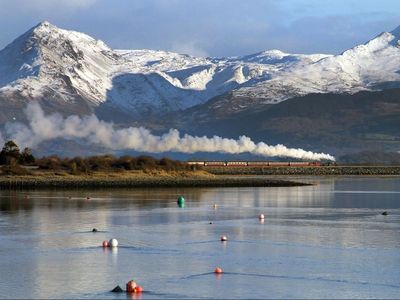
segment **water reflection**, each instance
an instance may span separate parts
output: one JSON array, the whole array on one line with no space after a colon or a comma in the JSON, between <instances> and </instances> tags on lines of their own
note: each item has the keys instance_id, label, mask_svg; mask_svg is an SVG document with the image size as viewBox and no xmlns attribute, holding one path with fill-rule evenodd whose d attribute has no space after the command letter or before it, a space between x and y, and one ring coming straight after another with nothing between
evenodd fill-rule
<instances>
[{"instance_id":1,"label":"water reflection","mask_svg":"<svg viewBox=\"0 0 400 300\"><path fill-rule=\"evenodd\" d=\"M358 297L395 297L400 291L400 253L398 249L400 242L400 202L398 198L400 190L400 178L303 178L317 183L313 186L282 188L256 188L146 189L80 190L0 191L0 268L7 271L1 272L0 293L15 298L128 298L132 296L145 298L192 298L199 297L224 298L284 298L335 297L339 298ZM115 295L107 292L117 285L123 285L130 279L138 280L148 292L141 295ZM114 249L100 247L102 241L117 238L121 247ZM227 272L218 278L211 272L219 265ZM176 200L179 195L185 195L185 208L179 208ZM221 244L220 235L228 235L228 241ZM382 208L389 211L388 217L380 215ZM258 217L261 213L266 216L262 221ZM98 228L98 232L91 232L92 228ZM24 289L19 288L24 281Z\"/></svg>"},{"instance_id":2,"label":"water reflection","mask_svg":"<svg viewBox=\"0 0 400 300\"><path fill-rule=\"evenodd\" d=\"M48 209L65 209L74 208L78 210L82 209L107 208L132 206L139 208L164 207L169 206L172 201L176 201L176 197L182 192L182 189L119 189L117 190L114 189L110 190L97 190L93 191L79 190L42 190L25 192L21 191L0 191L0 211L13 213L19 210L31 210L44 207ZM192 203L201 201L203 190L199 189L184 189L185 193Z\"/></svg>"}]
</instances>

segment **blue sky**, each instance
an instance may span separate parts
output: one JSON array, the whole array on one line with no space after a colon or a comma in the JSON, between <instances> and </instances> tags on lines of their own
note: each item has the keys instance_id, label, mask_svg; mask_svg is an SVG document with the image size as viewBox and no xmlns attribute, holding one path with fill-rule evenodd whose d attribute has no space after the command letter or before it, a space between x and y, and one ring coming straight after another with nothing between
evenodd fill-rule
<instances>
[{"instance_id":1,"label":"blue sky","mask_svg":"<svg viewBox=\"0 0 400 300\"><path fill-rule=\"evenodd\" d=\"M60 27L84 32L103 41L113 48L126 49L159 49L206 56L232 56L249 54L270 49L277 49L294 53L339 53L357 44L365 42L383 31L390 31L400 25L400 1L394 0L63 0L0 0L0 48L4 47L16 37L44 19Z\"/></svg>"}]
</instances>

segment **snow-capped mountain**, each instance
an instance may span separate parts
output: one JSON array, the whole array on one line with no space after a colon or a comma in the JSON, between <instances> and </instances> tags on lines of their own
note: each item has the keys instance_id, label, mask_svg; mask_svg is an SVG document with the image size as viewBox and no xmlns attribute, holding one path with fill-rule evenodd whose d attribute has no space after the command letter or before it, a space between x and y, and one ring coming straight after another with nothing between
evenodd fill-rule
<instances>
[{"instance_id":1,"label":"snow-capped mountain","mask_svg":"<svg viewBox=\"0 0 400 300\"><path fill-rule=\"evenodd\" d=\"M314 93L353 93L364 90L383 89L387 87L400 86L400 50L399 45L400 27L390 33L385 32L365 44L357 46L338 55L315 54L311 55L289 54L276 50L266 51L247 56L226 58L203 58L163 51L143 50L113 50L103 43L82 33L60 29L47 22L42 22L15 40L0 52L0 103L7 101L7 107L25 101L34 100L45 101L50 106L55 102L66 107L70 105L84 106L83 113L104 106L121 111L135 119L183 110L204 103L213 98L211 108L238 111L261 107L266 104L274 104L298 96ZM230 101L219 101L214 97L231 93Z\"/></svg>"},{"instance_id":2,"label":"snow-capped mountain","mask_svg":"<svg viewBox=\"0 0 400 300\"><path fill-rule=\"evenodd\" d=\"M266 103L270 103L279 102L295 95L299 96L311 93L344 93L342 92L354 93L363 90L373 90L378 89L389 83L399 86L400 76L400 27L390 33L386 32L382 33L377 37L362 45L359 45L336 56L326 56L309 63L297 64L293 67L280 70L272 76L270 80L260 82L250 87L244 87L234 92L235 95L240 96L264 98Z\"/></svg>"}]
</instances>

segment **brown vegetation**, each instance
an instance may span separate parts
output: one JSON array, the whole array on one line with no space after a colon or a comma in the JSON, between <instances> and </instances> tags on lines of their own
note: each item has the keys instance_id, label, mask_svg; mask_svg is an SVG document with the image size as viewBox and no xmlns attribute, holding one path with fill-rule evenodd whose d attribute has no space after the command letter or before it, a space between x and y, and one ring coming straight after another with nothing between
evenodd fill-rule
<instances>
[{"instance_id":1,"label":"brown vegetation","mask_svg":"<svg viewBox=\"0 0 400 300\"><path fill-rule=\"evenodd\" d=\"M112 155L102 155L100 156L94 156L85 158L79 157L71 158L61 158L57 156L44 157L36 161L36 165L43 170L63 171L74 175L85 174L90 174L94 172L115 172L137 170L154 170L177 171L190 171L192 167L185 163L167 158L156 159L149 156L144 156L134 157L128 156L116 157Z\"/></svg>"},{"instance_id":2,"label":"brown vegetation","mask_svg":"<svg viewBox=\"0 0 400 300\"><path fill-rule=\"evenodd\" d=\"M190 172L198 168L189 165L183 162L166 158L157 159L149 156L140 156L136 157L128 156L116 157L112 155L103 155L87 157L63 158L54 155L52 156L44 157L35 160L35 164L30 166L23 166L19 165L17 160L9 160L9 163L3 165L0 169L0 174L9 175L23 175L36 174L40 171L51 172L55 174L86 175L92 175L99 172L112 173L120 173L126 171L142 171L147 172L157 170L170 172L177 171L186 171Z\"/></svg>"},{"instance_id":3,"label":"brown vegetation","mask_svg":"<svg viewBox=\"0 0 400 300\"><path fill-rule=\"evenodd\" d=\"M90 175L73 175L66 173L54 173L50 171L39 170L35 170L32 175L28 175L18 176L19 175L0 176L0 189L61 188L117 188L128 187L132 188L137 187L147 188L168 187L261 187L284 186L301 186L306 184L302 183L280 180L272 180L261 177L257 178L251 177L235 177L215 176L203 171L169 171L153 169L151 170L141 170L114 172L96 172Z\"/></svg>"}]
</instances>

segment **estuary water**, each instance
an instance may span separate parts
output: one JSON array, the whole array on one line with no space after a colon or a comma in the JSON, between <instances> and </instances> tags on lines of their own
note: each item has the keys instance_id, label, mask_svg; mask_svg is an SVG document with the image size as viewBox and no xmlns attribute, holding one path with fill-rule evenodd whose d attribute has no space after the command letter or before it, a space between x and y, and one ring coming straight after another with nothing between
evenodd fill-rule
<instances>
[{"instance_id":1,"label":"estuary water","mask_svg":"<svg viewBox=\"0 0 400 300\"><path fill-rule=\"evenodd\" d=\"M400 294L400 177L299 177L290 179L316 184L312 186L257 188L207 188L55 190L20 191L0 191L0 298L112 298L127 299L182 298L398 298ZM142 294L114 294L109 291L118 285L124 288L128 280L133 280L145 288ZM101 248L101 242L111 238L119 239L118 249ZM179 194L185 197L185 208L178 207L176 201ZM213 273L215 267L221 267L224 273L218 276ZM257 216L262 213L266 216L264 222L260 222ZM220 235L228 236L228 242L220 242ZM96 228L100 232L93 233L91 228ZM387 210L388 216L381 215Z\"/></svg>"}]
</instances>

